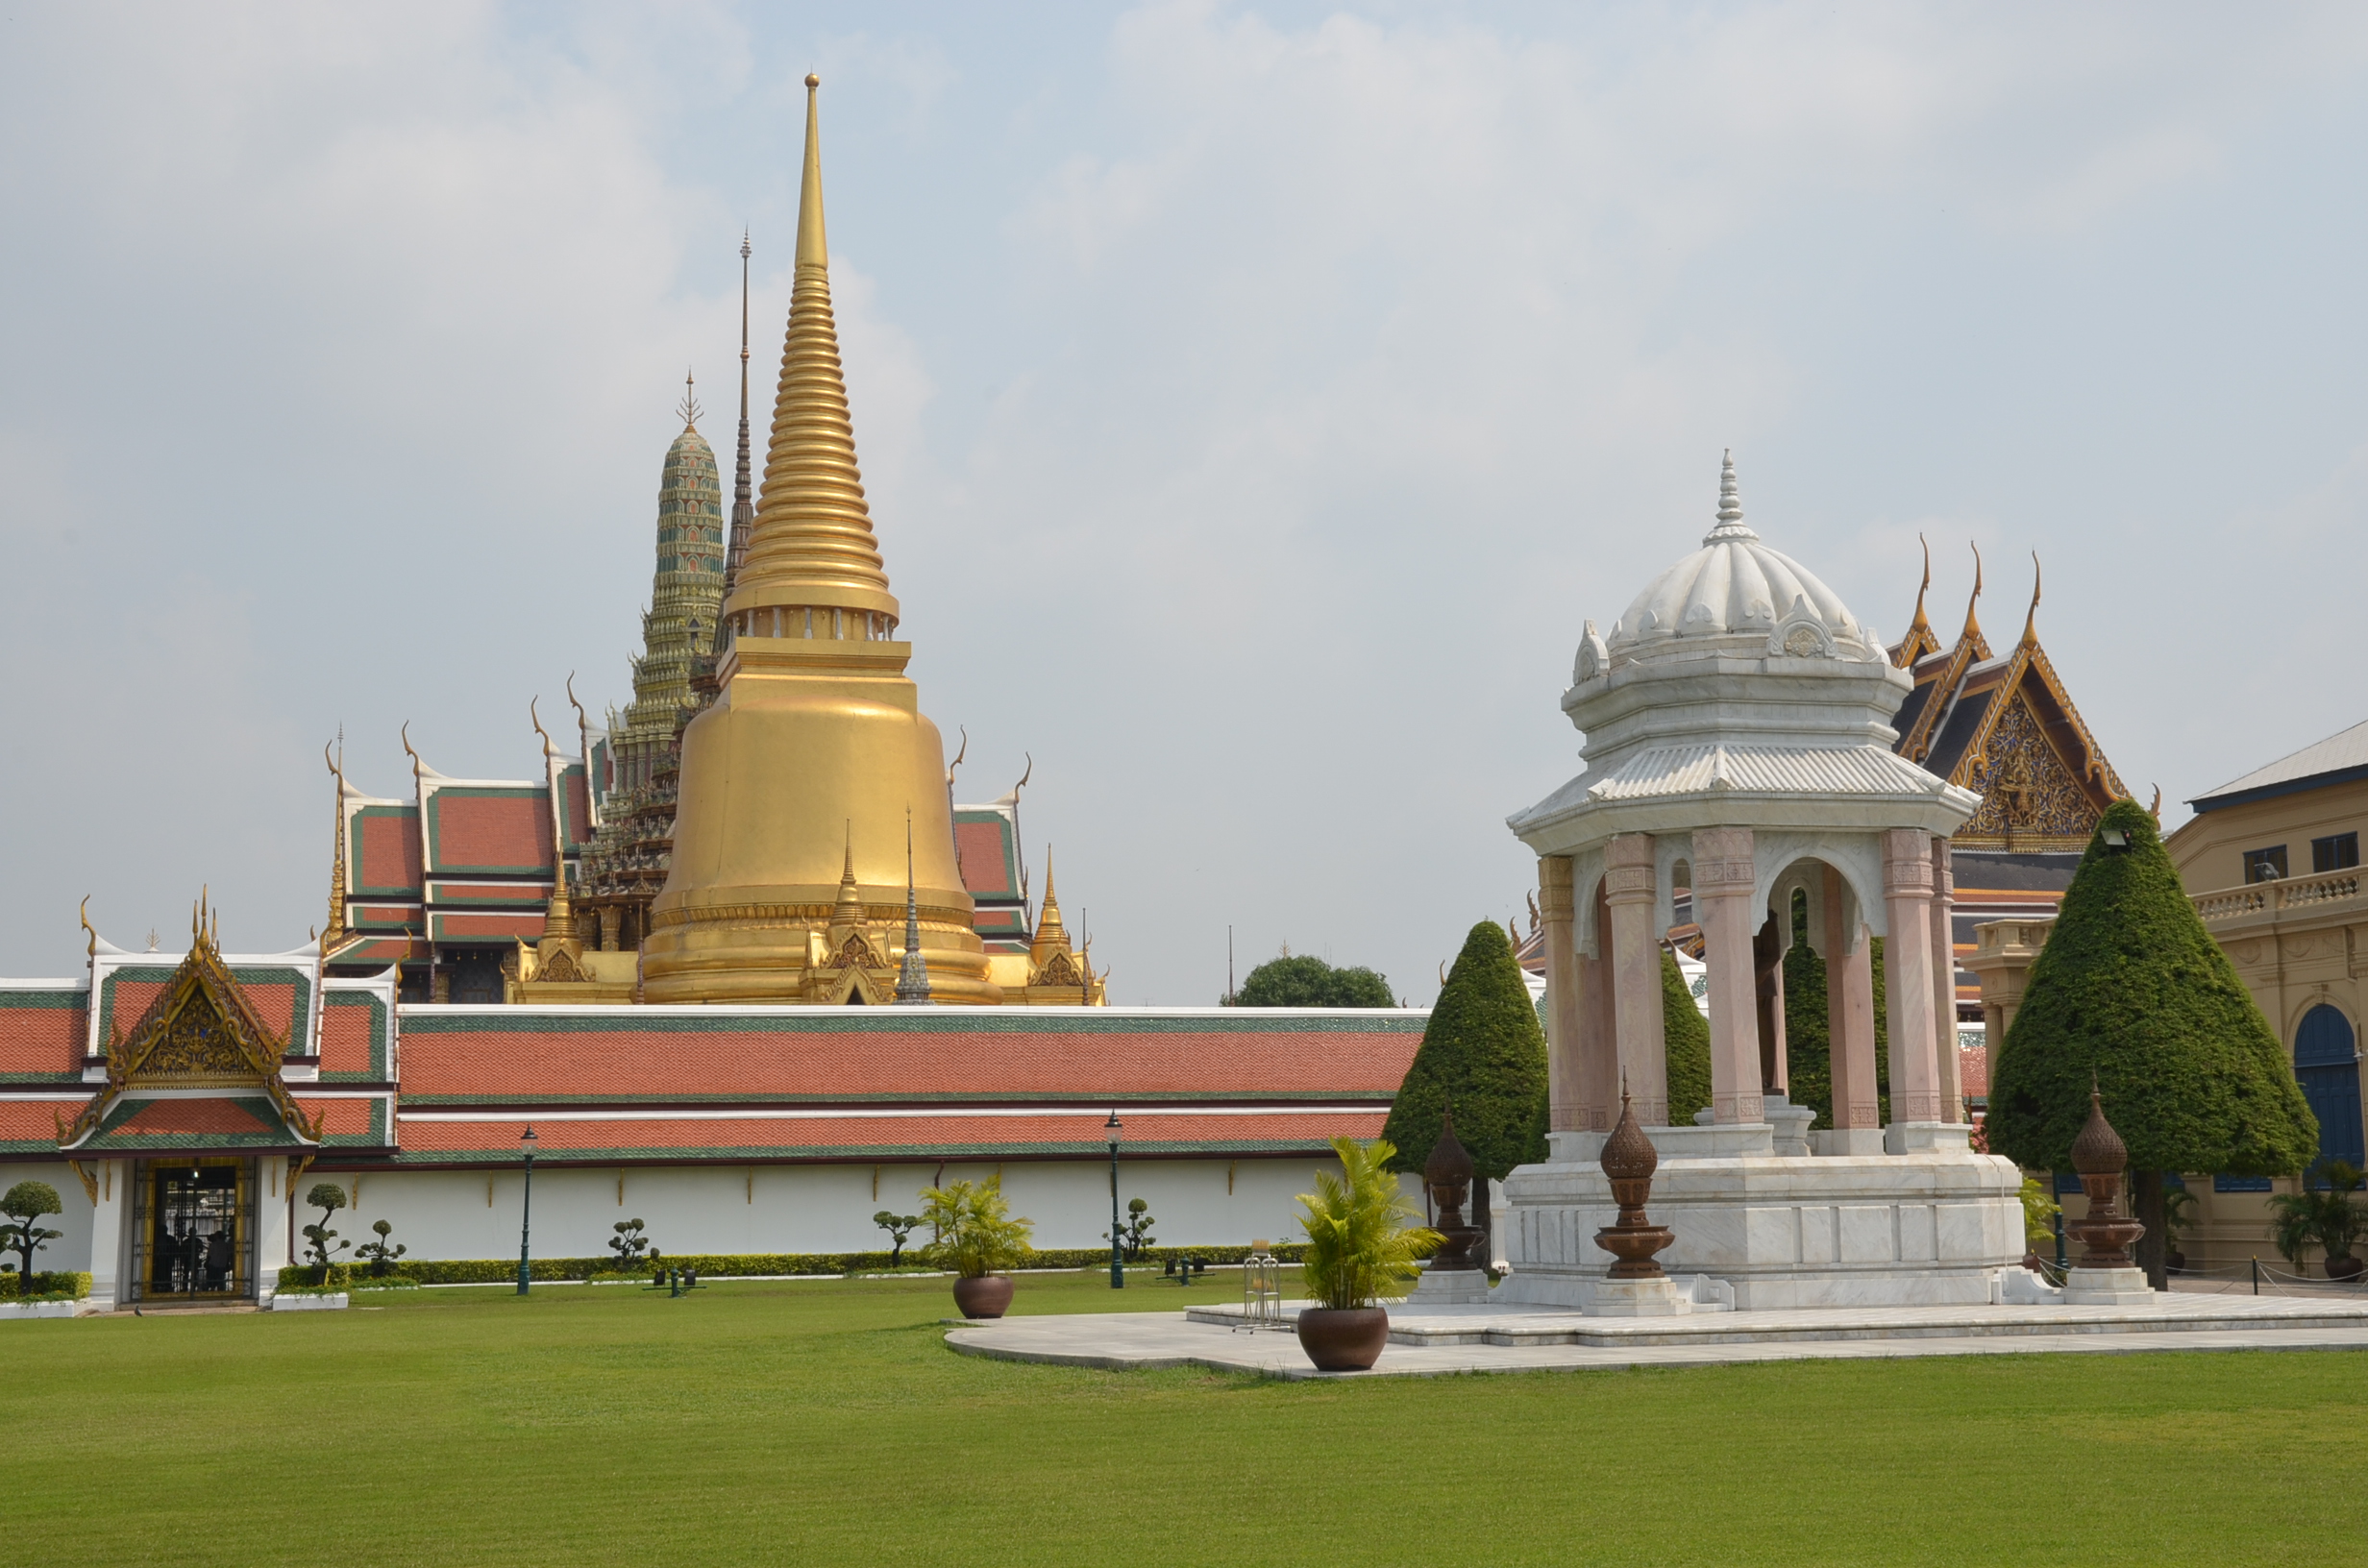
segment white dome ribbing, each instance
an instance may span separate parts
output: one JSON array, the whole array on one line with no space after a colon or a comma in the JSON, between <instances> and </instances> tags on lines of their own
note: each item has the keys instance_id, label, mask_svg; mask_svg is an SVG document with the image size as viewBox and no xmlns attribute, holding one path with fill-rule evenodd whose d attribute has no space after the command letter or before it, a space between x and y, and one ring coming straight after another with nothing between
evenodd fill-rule
<instances>
[{"instance_id":1,"label":"white dome ribbing","mask_svg":"<svg viewBox=\"0 0 2368 1568\"><path fill-rule=\"evenodd\" d=\"M1633 660L1724 655L1739 657L1783 656L1865 659L1885 656L1873 632L1856 621L1832 590L1800 564L1765 545L1743 521L1731 452L1723 461L1717 520L1698 549L1660 576L1635 599L1604 643L1599 674ZM1580 666L1590 663L1583 647Z\"/></svg>"}]
</instances>

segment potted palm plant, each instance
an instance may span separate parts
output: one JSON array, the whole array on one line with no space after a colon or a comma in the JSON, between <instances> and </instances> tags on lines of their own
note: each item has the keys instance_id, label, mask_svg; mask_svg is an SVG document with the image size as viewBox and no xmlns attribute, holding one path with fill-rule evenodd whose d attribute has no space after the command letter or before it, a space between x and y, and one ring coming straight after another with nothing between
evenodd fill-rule
<instances>
[{"instance_id":1,"label":"potted palm plant","mask_svg":"<svg viewBox=\"0 0 2368 1568\"><path fill-rule=\"evenodd\" d=\"M2301 1254L2315 1244L2326 1252L2326 1272L2331 1280L2349 1280L2358 1277L2368 1265L2354 1253L2355 1246L2368 1231L2368 1213L2352 1198L2368 1177L2346 1162L2334 1161L2319 1166L2316 1183L2306 1177L2302 1191L2271 1197L2272 1240L2282 1254L2302 1267Z\"/></svg>"},{"instance_id":2,"label":"potted palm plant","mask_svg":"<svg viewBox=\"0 0 2368 1568\"><path fill-rule=\"evenodd\" d=\"M1396 1175L1387 1167L1397 1152L1386 1139L1365 1144L1344 1138L1332 1140L1343 1168L1340 1177L1319 1171L1316 1193L1300 1195L1307 1244L1302 1272L1308 1295L1316 1304L1298 1313L1295 1327L1303 1350L1320 1370L1366 1370L1373 1365L1388 1339L1388 1317L1382 1300L1402 1298L1419 1272L1417 1262L1443 1244L1441 1233L1416 1223L1419 1216L1404 1195Z\"/></svg>"},{"instance_id":3,"label":"potted palm plant","mask_svg":"<svg viewBox=\"0 0 2368 1568\"><path fill-rule=\"evenodd\" d=\"M1008 1310L1015 1283L1000 1271L1017 1266L1028 1251L1033 1222L1010 1215L998 1175L978 1184L960 1180L923 1191L924 1220L934 1228L934 1239L919 1251L922 1259L935 1266L949 1268L958 1275L952 1291L958 1310L969 1318L999 1318Z\"/></svg>"}]
</instances>

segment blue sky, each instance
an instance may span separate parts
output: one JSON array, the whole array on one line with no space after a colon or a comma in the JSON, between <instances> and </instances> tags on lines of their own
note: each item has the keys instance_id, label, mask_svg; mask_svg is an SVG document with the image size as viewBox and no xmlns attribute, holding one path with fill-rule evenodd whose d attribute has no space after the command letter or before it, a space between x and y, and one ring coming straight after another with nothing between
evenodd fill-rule
<instances>
[{"instance_id":1,"label":"blue sky","mask_svg":"<svg viewBox=\"0 0 2368 1568\"><path fill-rule=\"evenodd\" d=\"M728 456L739 230L753 232L759 407L786 309L803 74L820 71L835 286L864 473L927 713L973 738L962 796L995 796L1036 759L1023 822L1125 1002L1204 1003L1221 990L1228 922L1246 966L1283 945L1375 966L1420 1002L1470 922L1518 911L1531 868L1501 821L1576 771L1576 738L1556 707L1583 619L1608 620L1708 527L1721 448L1735 449L1749 520L1888 636L1909 619L1921 531L1935 547L1935 622L1956 625L1981 544L1993 638L2017 631L2039 552L2046 646L2125 780L2175 802L2360 720L2355 629L2368 505L2366 15L2352 8L1935 6L1102 7L26 8L0 22L0 726L5 726L0 972L67 973L82 894L112 941L178 931L206 882L238 948L294 946L322 917L331 809L318 748L343 723L357 784L401 790L400 724L445 773L523 777L536 754L527 699L621 701L650 572L654 489L687 363Z\"/></svg>"}]
</instances>

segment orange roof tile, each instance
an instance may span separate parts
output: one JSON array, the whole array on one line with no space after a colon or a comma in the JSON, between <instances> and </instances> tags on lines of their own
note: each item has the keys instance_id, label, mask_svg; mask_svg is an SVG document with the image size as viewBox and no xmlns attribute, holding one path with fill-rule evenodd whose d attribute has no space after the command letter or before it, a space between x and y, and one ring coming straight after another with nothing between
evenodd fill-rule
<instances>
[{"instance_id":1,"label":"orange roof tile","mask_svg":"<svg viewBox=\"0 0 2368 1568\"><path fill-rule=\"evenodd\" d=\"M677 1098L713 1095L906 1097L1069 1094L1161 1095L1394 1094L1420 1041L1417 1028L1291 1032L1208 1028L1052 1030L879 1027L857 1031L791 1026L724 1031L678 1027L655 1017L639 1027L565 1027L575 1020L503 1018L500 1027L471 1028L464 1017L429 1020L406 1014L402 1084L406 1095L494 1097L567 1095Z\"/></svg>"}]
</instances>

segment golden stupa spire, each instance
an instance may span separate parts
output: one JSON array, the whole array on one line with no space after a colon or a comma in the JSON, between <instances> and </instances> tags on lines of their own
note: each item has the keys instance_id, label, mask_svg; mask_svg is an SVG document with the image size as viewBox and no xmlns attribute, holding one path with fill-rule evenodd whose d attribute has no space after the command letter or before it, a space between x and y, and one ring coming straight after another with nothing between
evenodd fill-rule
<instances>
[{"instance_id":1,"label":"golden stupa spire","mask_svg":"<svg viewBox=\"0 0 2368 1568\"><path fill-rule=\"evenodd\" d=\"M1039 968L1048 963L1055 954L1071 950L1058 906L1053 877L1052 851L1048 845L1046 868L1046 892L1030 948L1030 963Z\"/></svg>"},{"instance_id":2,"label":"golden stupa spire","mask_svg":"<svg viewBox=\"0 0 2368 1568\"><path fill-rule=\"evenodd\" d=\"M805 150L795 257L795 282L761 492L746 552L723 613L741 636L883 640L891 638L901 609L890 590L861 482L830 299L818 131L817 77L809 75Z\"/></svg>"},{"instance_id":3,"label":"golden stupa spire","mask_svg":"<svg viewBox=\"0 0 2368 1568\"><path fill-rule=\"evenodd\" d=\"M861 930L864 924L863 906L852 862L851 819L848 823L842 876L839 885L828 930L833 947L839 946L846 935Z\"/></svg>"},{"instance_id":4,"label":"golden stupa spire","mask_svg":"<svg viewBox=\"0 0 2368 1568\"><path fill-rule=\"evenodd\" d=\"M544 937L549 940L564 941L574 936L571 905L567 890L567 868L562 849L555 859L554 890L548 905Z\"/></svg>"}]
</instances>

